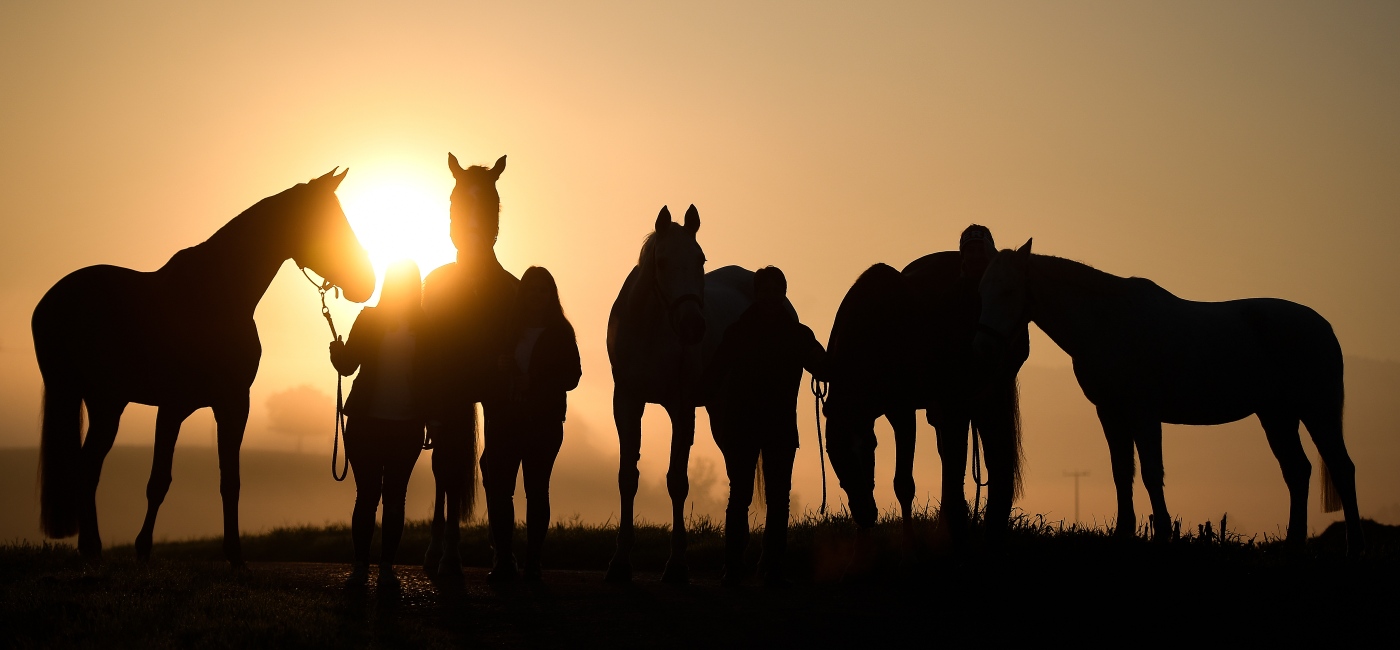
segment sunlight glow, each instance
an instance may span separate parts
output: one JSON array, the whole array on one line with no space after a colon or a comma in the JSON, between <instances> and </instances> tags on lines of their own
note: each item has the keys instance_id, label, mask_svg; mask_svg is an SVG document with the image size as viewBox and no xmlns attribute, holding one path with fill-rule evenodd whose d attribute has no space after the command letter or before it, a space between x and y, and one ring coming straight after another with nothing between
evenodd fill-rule
<instances>
[{"instance_id":1,"label":"sunlight glow","mask_svg":"<svg viewBox=\"0 0 1400 650\"><path fill-rule=\"evenodd\" d=\"M406 258L416 261L424 275L440 265L453 261L455 253L448 234L450 186L443 188L420 176L402 171L373 170L358 177L353 173L338 192L343 208L352 227L371 257L380 285L387 267L394 261ZM371 303L377 300L378 288Z\"/></svg>"}]
</instances>

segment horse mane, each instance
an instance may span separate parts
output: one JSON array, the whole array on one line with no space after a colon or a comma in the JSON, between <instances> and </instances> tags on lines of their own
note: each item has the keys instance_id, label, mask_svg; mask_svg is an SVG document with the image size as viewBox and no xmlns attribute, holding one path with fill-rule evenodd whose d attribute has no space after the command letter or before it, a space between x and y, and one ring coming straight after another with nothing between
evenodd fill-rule
<instances>
[{"instance_id":1,"label":"horse mane","mask_svg":"<svg viewBox=\"0 0 1400 650\"><path fill-rule=\"evenodd\" d=\"M310 186L306 183L301 183L278 193L262 199L227 222L201 243L177 251L159 270L169 272L194 272L207 263L209 259L231 249L243 250L239 244L244 242L253 229L263 225L262 217L272 212L299 193Z\"/></svg>"},{"instance_id":2,"label":"horse mane","mask_svg":"<svg viewBox=\"0 0 1400 650\"><path fill-rule=\"evenodd\" d=\"M1052 276L1058 281L1073 287L1075 291L1108 296L1159 292L1168 296L1173 296L1154 282L1146 278L1117 276L1095 268L1088 264L1070 259L1047 255L1032 254L1029 263L1036 268L1031 274L1032 278L1043 275Z\"/></svg>"}]
</instances>

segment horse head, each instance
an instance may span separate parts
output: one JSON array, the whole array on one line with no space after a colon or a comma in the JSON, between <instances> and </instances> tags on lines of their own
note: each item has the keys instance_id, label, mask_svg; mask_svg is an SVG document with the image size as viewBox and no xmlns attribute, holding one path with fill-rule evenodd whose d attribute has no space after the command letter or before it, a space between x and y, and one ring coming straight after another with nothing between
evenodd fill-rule
<instances>
[{"instance_id":1,"label":"horse head","mask_svg":"<svg viewBox=\"0 0 1400 650\"><path fill-rule=\"evenodd\" d=\"M375 287L375 275L367 252L359 242L344 213L335 192L349 169L337 174L335 170L302 185L301 219L296 222L293 231L293 252L291 256L299 266L310 269L334 285L339 286L347 299L357 303L370 299Z\"/></svg>"},{"instance_id":2,"label":"horse head","mask_svg":"<svg viewBox=\"0 0 1400 650\"><path fill-rule=\"evenodd\" d=\"M993 257L984 274L979 286L981 309L973 347L981 358L999 365L1007 353L1014 334L1029 322L1029 309L1028 270L1033 240L1029 240L1017 250L1004 249Z\"/></svg>"},{"instance_id":3,"label":"horse head","mask_svg":"<svg viewBox=\"0 0 1400 650\"><path fill-rule=\"evenodd\" d=\"M493 248L499 232L500 198L495 184L506 168L506 156L501 156L491 168L475 165L463 168L453 154L449 153L448 166L455 179L455 185L450 197L451 237L455 247L460 251L469 252Z\"/></svg>"},{"instance_id":4,"label":"horse head","mask_svg":"<svg viewBox=\"0 0 1400 650\"><path fill-rule=\"evenodd\" d=\"M703 311L705 286L704 275L705 256L696 238L700 222L697 209L692 204L685 214L683 224L673 223L668 207L661 208L653 229L643 246L639 264L643 280L652 286L665 311L672 329L685 345L697 344L702 340L706 327Z\"/></svg>"}]
</instances>

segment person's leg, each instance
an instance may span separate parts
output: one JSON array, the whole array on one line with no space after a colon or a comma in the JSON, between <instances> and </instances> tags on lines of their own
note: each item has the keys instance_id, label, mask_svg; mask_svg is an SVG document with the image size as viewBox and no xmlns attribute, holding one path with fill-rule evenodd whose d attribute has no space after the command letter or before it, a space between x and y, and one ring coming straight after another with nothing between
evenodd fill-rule
<instances>
[{"instance_id":1,"label":"person's leg","mask_svg":"<svg viewBox=\"0 0 1400 650\"><path fill-rule=\"evenodd\" d=\"M494 560L489 578L508 580L515 576L516 568L512 549L515 520L513 502L514 491L521 462L518 416L509 404L484 404L485 424L485 442L481 462L488 515L488 525L492 541Z\"/></svg>"},{"instance_id":2,"label":"person's leg","mask_svg":"<svg viewBox=\"0 0 1400 650\"><path fill-rule=\"evenodd\" d=\"M526 578L538 578L540 574L540 563L544 539L549 529L551 513L549 498L550 477L563 440L563 422L543 421L536 420L528 423L521 432L526 437L522 462L527 503L527 548L524 571Z\"/></svg>"},{"instance_id":3,"label":"person's leg","mask_svg":"<svg viewBox=\"0 0 1400 650\"><path fill-rule=\"evenodd\" d=\"M769 444L762 449L763 472L767 513L763 541L763 552L760 565L765 583L776 586L783 583L783 566L789 519L791 480L796 448L786 444Z\"/></svg>"},{"instance_id":4,"label":"person's leg","mask_svg":"<svg viewBox=\"0 0 1400 650\"><path fill-rule=\"evenodd\" d=\"M382 525L382 549L380 563L382 573L384 568L392 569L403 531L405 515L406 492L412 471L421 452L422 424L418 422L393 422L387 437L384 453L385 468L382 497L383 504Z\"/></svg>"},{"instance_id":5,"label":"person's leg","mask_svg":"<svg viewBox=\"0 0 1400 650\"><path fill-rule=\"evenodd\" d=\"M725 523L725 570L722 583L730 586L740 584L746 572L743 568L743 554L749 540L748 511L754 492L755 474L759 448L736 434L723 451L730 490Z\"/></svg>"},{"instance_id":6,"label":"person's leg","mask_svg":"<svg viewBox=\"0 0 1400 650\"><path fill-rule=\"evenodd\" d=\"M350 417L347 422L344 434L345 452L351 465L356 487L356 498L352 513L351 528L354 553L354 568L350 582L362 584L367 580L371 544L383 478L383 470L380 422L369 417Z\"/></svg>"}]
</instances>

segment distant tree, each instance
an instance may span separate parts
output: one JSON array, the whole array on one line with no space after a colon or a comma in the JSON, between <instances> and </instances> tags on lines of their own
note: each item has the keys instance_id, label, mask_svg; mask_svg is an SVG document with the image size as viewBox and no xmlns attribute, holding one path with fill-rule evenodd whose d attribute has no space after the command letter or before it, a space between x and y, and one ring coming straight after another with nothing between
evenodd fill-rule
<instances>
[{"instance_id":1,"label":"distant tree","mask_svg":"<svg viewBox=\"0 0 1400 650\"><path fill-rule=\"evenodd\" d=\"M266 404L268 409L271 430L281 434L295 437L298 453L302 452L303 442L308 437L323 436L332 432L335 408L333 399L327 394L307 384L304 384L275 393L268 397Z\"/></svg>"}]
</instances>

